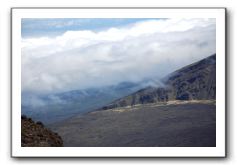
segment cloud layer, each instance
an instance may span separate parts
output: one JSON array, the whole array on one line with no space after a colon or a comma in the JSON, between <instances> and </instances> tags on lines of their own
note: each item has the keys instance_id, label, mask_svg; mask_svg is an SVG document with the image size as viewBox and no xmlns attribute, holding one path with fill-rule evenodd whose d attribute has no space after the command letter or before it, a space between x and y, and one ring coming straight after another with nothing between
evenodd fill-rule
<instances>
[{"instance_id":1,"label":"cloud layer","mask_svg":"<svg viewBox=\"0 0 237 165\"><path fill-rule=\"evenodd\" d=\"M28 92L45 93L51 93L71 90L110 85L125 81L139 81L145 78L160 78L173 71L181 67L208 56L216 52L216 28L215 19L168 19L154 20L150 20L142 21L122 27L115 27L99 31L86 30L76 31L68 31L61 35L53 37L22 38L22 91Z\"/></svg>"}]
</instances>

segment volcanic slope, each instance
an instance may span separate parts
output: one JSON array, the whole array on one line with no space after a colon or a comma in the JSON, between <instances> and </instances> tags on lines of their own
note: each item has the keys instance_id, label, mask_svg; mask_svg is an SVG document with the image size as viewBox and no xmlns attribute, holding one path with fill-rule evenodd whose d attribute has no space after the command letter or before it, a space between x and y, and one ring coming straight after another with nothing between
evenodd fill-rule
<instances>
[{"instance_id":1,"label":"volcanic slope","mask_svg":"<svg viewBox=\"0 0 237 165\"><path fill-rule=\"evenodd\" d=\"M114 101L108 105L104 106L96 111L88 113L84 115L79 115L64 121L50 125L50 128L59 134L63 139L65 146L70 146L75 147L79 146L118 147L156 146L165 147L173 147L177 146L188 147L216 147L216 107L215 100L216 94L215 90L216 86L216 55L212 56L180 69L172 73L163 79L165 86L161 87L150 87L142 89L130 95Z\"/></svg>"},{"instance_id":2,"label":"volcanic slope","mask_svg":"<svg viewBox=\"0 0 237 165\"><path fill-rule=\"evenodd\" d=\"M176 71L172 73L167 76L162 80L164 85L161 87L153 87L151 86L140 90L132 94L114 101L107 105L102 107L101 110L111 109L119 107L132 106L138 104L143 104L159 102L166 102L172 100L215 100L216 96L216 55L214 54L202 60L187 66Z\"/></svg>"}]
</instances>

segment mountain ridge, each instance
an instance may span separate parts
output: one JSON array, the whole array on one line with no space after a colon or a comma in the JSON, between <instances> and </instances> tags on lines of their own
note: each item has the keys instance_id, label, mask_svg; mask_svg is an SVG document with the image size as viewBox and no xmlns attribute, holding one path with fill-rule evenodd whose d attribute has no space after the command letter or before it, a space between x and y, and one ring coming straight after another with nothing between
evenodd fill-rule
<instances>
[{"instance_id":1,"label":"mountain ridge","mask_svg":"<svg viewBox=\"0 0 237 165\"><path fill-rule=\"evenodd\" d=\"M70 147L216 147L216 101L215 103L216 94L215 90L216 86L216 66L215 61L216 59L215 54L213 55L175 71L165 77L161 86L151 86L137 90L136 92L116 100L94 111L81 115L75 116L62 122L55 123L49 126L55 131L58 132L63 139L65 146Z\"/></svg>"},{"instance_id":2,"label":"mountain ridge","mask_svg":"<svg viewBox=\"0 0 237 165\"><path fill-rule=\"evenodd\" d=\"M216 73L216 53L206 58L179 69L171 73L162 79L162 81L165 85L165 87L154 87L150 86L146 88L141 89L136 92L132 94L116 100L105 106L97 110L101 110L112 109L117 107L132 106L138 104L142 104L158 102L166 102L170 100L202 100L211 99L215 100L216 94L215 92L216 88L216 79L215 81Z\"/></svg>"},{"instance_id":3,"label":"mountain ridge","mask_svg":"<svg viewBox=\"0 0 237 165\"><path fill-rule=\"evenodd\" d=\"M82 90L74 90L66 92L39 96L22 93L22 114L26 114L35 120L40 120L46 124L50 124L54 122L59 122L77 115L81 115L93 111L107 109L124 106L157 102L164 102L177 99L181 100L192 99L214 99L215 93L215 80L213 85L210 86L214 88L210 90L211 95L204 92L197 95L199 88L188 89L186 88L194 86L189 84L196 84L195 87L202 83L196 81L201 79L206 84L205 80L209 74L210 69L213 73L213 78L215 75L215 54L211 56L177 70L171 73L162 79L154 78L147 78L139 82L122 82L118 84L110 86L98 88L94 88ZM188 70L194 65L198 65L200 69L196 69L200 75L192 76L191 73L187 77L181 75L191 71ZM208 65L212 66L208 70L205 69ZM41 106L34 106L34 102L40 105ZM203 73L199 73L199 71L204 71ZM206 71L208 75L204 75ZM188 95L185 91L189 91ZM186 82L186 85L181 83ZM198 76L202 77L197 78Z\"/></svg>"}]
</instances>

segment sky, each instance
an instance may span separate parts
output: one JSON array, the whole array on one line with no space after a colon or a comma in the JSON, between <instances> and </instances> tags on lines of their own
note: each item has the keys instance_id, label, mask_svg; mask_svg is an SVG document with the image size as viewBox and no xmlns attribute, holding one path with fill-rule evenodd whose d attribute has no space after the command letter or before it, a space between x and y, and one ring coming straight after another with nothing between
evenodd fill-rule
<instances>
[{"instance_id":1,"label":"sky","mask_svg":"<svg viewBox=\"0 0 237 165\"><path fill-rule=\"evenodd\" d=\"M112 85L126 81L137 82L147 78L160 79L175 70L216 53L216 24L215 19L204 19L200 18L196 19L148 19L121 19L66 19L62 19L22 19L22 91L34 93L56 93L79 89L91 88Z\"/></svg>"},{"instance_id":2,"label":"sky","mask_svg":"<svg viewBox=\"0 0 237 165\"><path fill-rule=\"evenodd\" d=\"M136 19L138 18L132 19L122 19L124 18L116 19L112 19L106 18L108 19L100 18L81 19L69 18L62 18L40 19L24 18L26 19L22 19L22 37L24 38L31 37L54 36L61 35L67 31L89 30L97 31L102 30L104 30L108 28L123 26L138 22L139 21L141 21L150 20L145 18Z\"/></svg>"}]
</instances>

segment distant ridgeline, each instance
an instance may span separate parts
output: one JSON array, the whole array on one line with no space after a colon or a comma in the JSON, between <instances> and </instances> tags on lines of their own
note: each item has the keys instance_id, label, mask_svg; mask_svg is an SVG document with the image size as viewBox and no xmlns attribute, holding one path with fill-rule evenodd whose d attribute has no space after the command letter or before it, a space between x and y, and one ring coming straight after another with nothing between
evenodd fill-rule
<instances>
[{"instance_id":1,"label":"distant ridgeline","mask_svg":"<svg viewBox=\"0 0 237 165\"><path fill-rule=\"evenodd\" d=\"M36 121L40 121L47 125L53 123L58 122L77 115L93 111L110 109L118 107L130 106L138 104L142 104L162 102L166 102L172 100L215 100L216 94L216 56L215 54L200 61L180 69L170 74L161 80L155 78L151 78L137 82L123 82L109 86L91 88L80 90L76 90L53 94L37 95L29 93L22 93L22 102L21 113L30 117ZM43 103L41 106L34 103Z\"/></svg>"},{"instance_id":2,"label":"distant ridgeline","mask_svg":"<svg viewBox=\"0 0 237 165\"><path fill-rule=\"evenodd\" d=\"M163 78L162 82L165 84L164 87L147 87L125 97L119 99L101 108L100 110L104 110L119 107L130 106L138 104L143 104L159 102L166 102L170 100L216 100L216 53L202 60L182 68L174 72Z\"/></svg>"}]
</instances>

